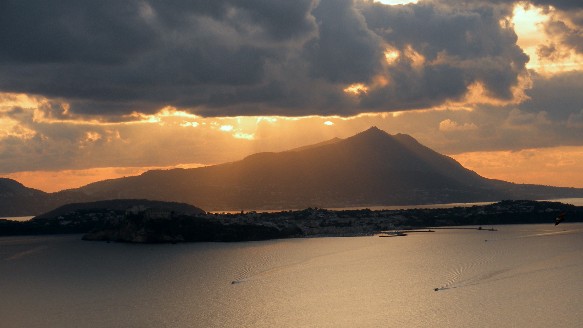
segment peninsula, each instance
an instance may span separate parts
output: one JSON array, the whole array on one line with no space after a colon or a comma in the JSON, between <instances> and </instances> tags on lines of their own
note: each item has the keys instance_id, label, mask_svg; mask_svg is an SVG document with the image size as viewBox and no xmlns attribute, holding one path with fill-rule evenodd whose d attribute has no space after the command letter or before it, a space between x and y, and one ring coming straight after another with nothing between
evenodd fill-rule
<instances>
[{"instance_id":1,"label":"peninsula","mask_svg":"<svg viewBox=\"0 0 583 328\"><path fill-rule=\"evenodd\" d=\"M84 240L147 243L207 242L212 241L227 242L306 237L371 235L386 231L418 229L432 227L467 226L487 226L501 224L517 224L536 223L553 224L556 217L563 214L567 222L583 221L583 207L556 202L538 201L504 201L480 206L429 209L373 210L368 209L350 210L331 210L316 208L292 211L267 212L210 213L186 204L148 201L144 200L117 200L113 201L68 205L24 222L0 220L0 235L83 233Z\"/></svg>"}]
</instances>

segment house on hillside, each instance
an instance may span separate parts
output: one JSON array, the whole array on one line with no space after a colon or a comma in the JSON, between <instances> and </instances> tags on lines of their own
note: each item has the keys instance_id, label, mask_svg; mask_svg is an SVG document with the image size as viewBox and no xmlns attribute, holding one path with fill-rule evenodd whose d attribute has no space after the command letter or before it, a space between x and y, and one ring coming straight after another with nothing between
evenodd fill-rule
<instances>
[{"instance_id":1,"label":"house on hillside","mask_svg":"<svg viewBox=\"0 0 583 328\"><path fill-rule=\"evenodd\" d=\"M141 216L147 220L158 219L171 219L175 213L171 209L165 208L149 208L143 205L137 205L139 206L134 206L126 210L126 216Z\"/></svg>"},{"instance_id":2,"label":"house on hillside","mask_svg":"<svg viewBox=\"0 0 583 328\"><path fill-rule=\"evenodd\" d=\"M145 219L171 219L174 213L172 210L165 208L149 208L145 210L144 215Z\"/></svg>"}]
</instances>

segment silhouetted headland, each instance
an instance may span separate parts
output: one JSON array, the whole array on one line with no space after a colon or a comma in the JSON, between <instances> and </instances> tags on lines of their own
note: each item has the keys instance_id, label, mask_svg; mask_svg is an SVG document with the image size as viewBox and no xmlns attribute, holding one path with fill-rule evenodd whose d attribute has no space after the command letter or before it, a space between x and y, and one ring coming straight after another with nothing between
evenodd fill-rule
<instances>
[{"instance_id":1,"label":"silhouetted headland","mask_svg":"<svg viewBox=\"0 0 583 328\"><path fill-rule=\"evenodd\" d=\"M319 208L309 208L302 210L274 212L208 213L200 209L187 204L159 202L140 200L110 201L68 205L37 217L27 222L0 220L0 235L75 233L85 233L82 239L140 243L167 243L217 241L226 242L306 237L372 235L387 231L417 230L429 227L471 226L487 226L501 224L518 224L537 223L554 224L555 217L564 212L565 221L575 222L583 220L583 207L556 202L536 201L504 201L487 205L432 209L374 210L367 209L353 210L330 210Z\"/></svg>"}]
</instances>

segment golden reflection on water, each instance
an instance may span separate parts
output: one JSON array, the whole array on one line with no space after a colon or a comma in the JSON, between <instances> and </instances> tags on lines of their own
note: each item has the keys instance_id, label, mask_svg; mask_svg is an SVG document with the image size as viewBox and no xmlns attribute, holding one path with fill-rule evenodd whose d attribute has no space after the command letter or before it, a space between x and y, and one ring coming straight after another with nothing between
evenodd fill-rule
<instances>
[{"instance_id":1,"label":"golden reflection on water","mask_svg":"<svg viewBox=\"0 0 583 328\"><path fill-rule=\"evenodd\" d=\"M0 304L0 317L3 321L2 327L80 327L138 326L147 327L413 327L531 326L535 327L578 326L579 305L583 299L583 286L580 278L583 274L583 224L566 223L555 227L551 225L530 225L498 226L498 231L444 230L395 238L362 237L293 239L242 243L212 243L165 245L138 245L79 241L79 236L0 238L0 289L4 292Z\"/></svg>"}]
</instances>

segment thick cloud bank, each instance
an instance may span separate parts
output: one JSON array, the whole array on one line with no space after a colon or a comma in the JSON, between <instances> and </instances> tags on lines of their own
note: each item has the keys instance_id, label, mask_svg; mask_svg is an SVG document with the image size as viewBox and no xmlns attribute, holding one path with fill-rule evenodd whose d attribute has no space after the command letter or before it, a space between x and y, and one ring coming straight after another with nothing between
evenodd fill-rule
<instances>
[{"instance_id":1,"label":"thick cloud bank","mask_svg":"<svg viewBox=\"0 0 583 328\"><path fill-rule=\"evenodd\" d=\"M510 100L521 75L525 75L528 58L516 44L517 38L508 19L512 13L512 4L472 1L424 1L402 6L389 6L369 1L334 0L225 0L179 1L136 0L122 1L87 1L83 0L25 1L8 0L0 2L0 91L36 94L70 103L69 113L115 117L137 112L152 113L169 104L205 116L273 114L295 116L313 114L353 115L358 113L422 108L464 98L470 86L480 85L488 97L502 101ZM563 1L555 5L560 9L577 5L573 2Z\"/></svg>"}]
</instances>

